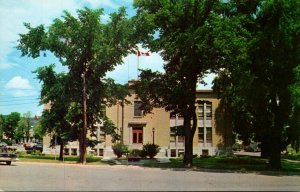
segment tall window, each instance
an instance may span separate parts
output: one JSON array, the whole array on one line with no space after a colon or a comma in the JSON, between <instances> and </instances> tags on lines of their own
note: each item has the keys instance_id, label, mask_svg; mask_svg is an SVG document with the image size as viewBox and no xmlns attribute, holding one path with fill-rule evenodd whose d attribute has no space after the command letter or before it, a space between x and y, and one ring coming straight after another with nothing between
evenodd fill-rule
<instances>
[{"instance_id":1,"label":"tall window","mask_svg":"<svg viewBox=\"0 0 300 192\"><path fill-rule=\"evenodd\" d=\"M206 120L211 120L212 118L212 104L210 103L206 103L206 107L205 111L206 115Z\"/></svg>"},{"instance_id":2,"label":"tall window","mask_svg":"<svg viewBox=\"0 0 300 192\"><path fill-rule=\"evenodd\" d=\"M212 143L212 127L206 127L206 143Z\"/></svg>"},{"instance_id":3,"label":"tall window","mask_svg":"<svg viewBox=\"0 0 300 192\"><path fill-rule=\"evenodd\" d=\"M177 127L170 127L170 142L176 142L176 136L177 136L179 144L180 142L184 142L184 130L183 126L179 126Z\"/></svg>"},{"instance_id":4,"label":"tall window","mask_svg":"<svg viewBox=\"0 0 300 192\"><path fill-rule=\"evenodd\" d=\"M170 128L170 142L175 142L176 138L176 133L175 128L171 127Z\"/></svg>"},{"instance_id":5,"label":"tall window","mask_svg":"<svg viewBox=\"0 0 300 192\"><path fill-rule=\"evenodd\" d=\"M142 110L140 109L141 107L141 103L142 105L141 101L134 101L134 116L138 117L142 116Z\"/></svg>"},{"instance_id":6,"label":"tall window","mask_svg":"<svg viewBox=\"0 0 300 192\"><path fill-rule=\"evenodd\" d=\"M212 127L206 127L206 143L212 143ZM204 127L198 127L198 138L200 143L204 143Z\"/></svg>"},{"instance_id":7,"label":"tall window","mask_svg":"<svg viewBox=\"0 0 300 192\"><path fill-rule=\"evenodd\" d=\"M200 143L204 143L204 139L206 138L206 143L212 143L212 103L207 101L202 101L198 103L197 113L198 115L198 120L203 120L199 122L201 124L198 124L198 138ZM204 135L205 133L206 131L206 135Z\"/></svg>"},{"instance_id":8,"label":"tall window","mask_svg":"<svg viewBox=\"0 0 300 192\"><path fill-rule=\"evenodd\" d=\"M143 127L133 127L132 130L132 143L135 144L143 144Z\"/></svg>"},{"instance_id":9,"label":"tall window","mask_svg":"<svg viewBox=\"0 0 300 192\"><path fill-rule=\"evenodd\" d=\"M204 105L203 104L199 104L197 114L198 112L198 118L199 120L203 120L204 116Z\"/></svg>"},{"instance_id":10,"label":"tall window","mask_svg":"<svg viewBox=\"0 0 300 192\"><path fill-rule=\"evenodd\" d=\"M204 127L198 127L198 138L200 143L204 143Z\"/></svg>"},{"instance_id":11,"label":"tall window","mask_svg":"<svg viewBox=\"0 0 300 192\"><path fill-rule=\"evenodd\" d=\"M199 120L203 120L204 116L204 112L206 116L206 120L211 120L212 118L212 104L208 102L206 102L206 106L204 110L204 104L202 103L198 105L198 109L197 114L198 112L198 118Z\"/></svg>"}]
</instances>

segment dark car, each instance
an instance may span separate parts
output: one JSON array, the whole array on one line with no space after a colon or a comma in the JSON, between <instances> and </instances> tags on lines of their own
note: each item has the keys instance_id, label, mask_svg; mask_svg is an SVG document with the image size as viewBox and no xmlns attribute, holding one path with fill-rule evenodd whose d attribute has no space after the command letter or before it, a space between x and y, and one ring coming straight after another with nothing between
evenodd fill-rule
<instances>
[{"instance_id":1,"label":"dark car","mask_svg":"<svg viewBox=\"0 0 300 192\"><path fill-rule=\"evenodd\" d=\"M41 151L42 153L43 149L43 145L39 144L31 146L25 146L25 150L32 150Z\"/></svg>"},{"instance_id":2,"label":"dark car","mask_svg":"<svg viewBox=\"0 0 300 192\"><path fill-rule=\"evenodd\" d=\"M34 148L31 150L36 150L42 152L43 150L43 145L39 144L35 145L31 148Z\"/></svg>"}]
</instances>

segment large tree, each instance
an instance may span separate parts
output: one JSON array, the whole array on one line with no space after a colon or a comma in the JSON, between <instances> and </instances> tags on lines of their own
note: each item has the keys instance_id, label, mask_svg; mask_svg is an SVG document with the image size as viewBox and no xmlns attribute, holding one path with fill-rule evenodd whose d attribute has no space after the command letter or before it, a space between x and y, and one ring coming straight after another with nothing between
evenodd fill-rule
<instances>
[{"instance_id":1,"label":"large tree","mask_svg":"<svg viewBox=\"0 0 300 192\"><path fill-rule=\"evenodd\" d=\"M299 152L300 146L300 65L299 65L294 69L295 77L295 81L290 87L292 104L293 108L292 112L291 117L290 129L287 130L288 142L286 143L291 143L293 148L297 151L295 152Z\"/></svg>"},{"instance_id":2,"label":"large tree","mask_svg":"<svg viewBox=\"0 0 300 192\"><path fill-rule=\"evenodd\" d=\"M18 126L18 122L20 121L20 113L16 112L13 112L11 113L5 117L4 123L4 127L3 131L5 136L9 139L11 140L15 139L15 133Z\"/></svg>"},{"instance_id":3,"label":"large tree","mask_svg":"<svg viewBox=\"0 0 300 192\"><path fill-rule=\"evenodd\" d=\"M42 132L47 133L52 135L51 145L56 145L56 144L60 145L60 149L59 160L63 161L63 155L64 147L67 142L72 141L77 139L75 130L72 129L71 122L66 118L69 110L70 98L66 82L68 79L68 75L64 73L56 73L54 70L55 65L48 65L50 66L41 67L36 70L37 78L42 82L41 97L41 104L50 104L51 108L43 110L42 116L40 122L41 122Z\"/></svg>"},{"instance_id":4,"label":"large tree","mask_svg":"<svg viewBox=\"0 0 300 192\"><path fill-rule=\"evenodd\" d=\"M291 111L291 95L287 87L294 82L293 69L300 63L299 56L299 2L294 0L284 1L246 1L237 2L233 1L227 2L226 17L232 20L240 19L240 24L236 27L248 32L244 34L233 33L235 36L239 35L247 40L244 54L246 56L243 62L236 61L236 59L243 55L228 55L229 61L224 71L220 71L216 84L221 91L222 99L228 101L229 106L233 109L235 123L238 129L239 133L251 135L257 140L262 142L262 155L269 157L271 168L278 169L281 167L280 154L283 147L283 137L282 133L289 122L289 118ZM234 53L235 51L229 47L224 49Z\"/></svg>"},{"instance_id":5,"label":"large tree","mask_svg":"<svg viewBox=\"0 0 300 192\"><path fill-rule=\"evenodd\" d=\"M47 50L53 53L60 61L63 65L68 67L69 71L68 85L68 91L74 94L69 96L73 103L70 108L73 112L70 118L74 120L74 124L78 125L79 132L80 154L80 162L85 164L86 160L86 142L87 129L93 129L95 122L100 121L101 117L100 110L111 101L105 97L106 81L104 78L107 71L113 70L116 65L122 63L122 58L128 54L135 45L135 38L132 36L133 28L131 21L126 18L126 13L125 8L120 8L118 12L110 14L110 20L106 23L102 23L100 18L103 13L102 9L93 10L86 8L82 10L78 10L78 17L74 17L69 12L65 11L61 19L55 19L47 31L43 25L35 27L31 27L29 23L25 25L29 31L27 34L21 34L18 48L22 51L23 56L27 55L35 58L40 56L41 52Z\"/></svg>"},{"instance_id":6,"label":"large tree","mask_svg":"<svg viewBox=\"0 0 300 192\"><path fill-rule=\"evenodd\" d=\"M215 68L219 60L218 53L213 51L213 40L212 36L213 20L217 15L211 10L218 5L217 1L210 0L204 1L193 0L189 1L177 1L167 0L157 1L138 0L133 3L137 11L137 15L135 18L137 36L151 51L160 52L161 55L165 62L164 68L166 72L162 73L147 71L141 73L141 81L136 84L138 96L142 99L145 111L148 112L155 106L163 107L167 110L183 115L184 121L185 148L184 163L187 167L192 166L193 140L197 125L197 120L195 104L197 83L200 82L207 70Z\"/></svg>"},{"instance_id":7,"label":"large tree","mask_svg":"<svg viewBox=\"0 0 300 192\"><path fill-rule=\"evenodd\" d=\"M4 115L0 114L0 139L4 138L3 137L4 129L5 118Z\"/></svg>"}]
</instances>

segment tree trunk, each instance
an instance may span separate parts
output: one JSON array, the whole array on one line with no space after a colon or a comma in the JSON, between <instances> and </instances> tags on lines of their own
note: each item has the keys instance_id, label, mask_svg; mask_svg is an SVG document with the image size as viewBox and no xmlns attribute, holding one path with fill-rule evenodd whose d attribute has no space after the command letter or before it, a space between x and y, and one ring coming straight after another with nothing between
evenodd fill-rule
<instances>
[{"instance_id":1,"label":"tree trunk","mask_svg":"<svg viewBox=\"0 0 300 192\"><path fill-rule=\"evenodd\" d=\"M193 141L191 133L191 131L190 127L185 127L185 145L184 162L184 166L187 167L191 167L193 164L192 160L193 150Z\"/></svg>"},{"instance_id":2,"label":"tree trunk","mask_svg":"<svg viewBox=\"0 0 300 192\"><path fill-rule=\"evenodd\" d=\"M62 141L60 144L60 148L59 161L63 161L63 157L64 145Z\"/></svg>"},{"instance_id":3,"label":"tree trunk","mask_svg":"<svg viewBox=\"0 0 300 192\"><path fill-rule=\"evenodd\" d=\"M281 148L280 135L278 130L274 131L271 131L274 133L270 135L271 144L272 148L272 150L270 150L270 156L269 158L271 169L278 170L281 168ZM278 129L278 127L274 127L274 129Z\"/></svg>"},{"instance_id":4,"label":"tree trunk","mask_svg":"<svg viewBox=\"0 0 300 192\"><path fill-rule=\"evenodd\" d=\"M192 167L193 163L193 140L196 128L197 122L197 118L195 110L195 106L194 103L192 104L190 104L187 110L188 112L184 115L185 119L184 118L185 137L185 148L184 163L185 167ZM193 120L191 125L191 119Z\"/></svg>"},{"instance_id":5,"label":"tree trunk","mask_svg":"<svg viewBox=\"0 0 300 192\"><path fill-rule=\"evenodd\" d=\"M269 158L270 156L270 149L268 141L269 138L266 138L264 137L261 142L261 158Z\"/></svg>"},{"instance_id":6,"label":"tree trunk","mask_svg":"<svg viewBox=\"0 0 300 192\"><path fill-rule=\"evenodd\" d=\"M83 128L81 132L81 137L80 154L80 163L85 164L86 164L86 144L87 126L87 106L86 87L86 75L84 70L83 75L83 101L82 99L83 105Z\"/></svg>"},{"instance_id":7,"label":"tree trunk","mask_svg":"<svg viewBox=\"0 0 300 192\"><path fill-rule=\"evenodd\" d=\"M273 102L274 112L274 124L271 130L271 134L269 135L270 139L269 138L270 144L270 148L273 150L270 150L270 160L269 158L271 169L278 170L281 168L281 138L283 126L283 123L281 119L280 110L279 106L277 106L275 98Z\"/></svg>"}]
</instances>

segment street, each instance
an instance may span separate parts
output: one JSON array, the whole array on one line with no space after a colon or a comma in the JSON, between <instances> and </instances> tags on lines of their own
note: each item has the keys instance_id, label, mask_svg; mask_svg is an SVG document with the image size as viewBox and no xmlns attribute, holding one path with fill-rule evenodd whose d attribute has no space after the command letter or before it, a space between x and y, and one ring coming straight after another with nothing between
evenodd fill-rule
<instances>
[{"instance_id":1,"label":"street","mask_svg":"<svg viewBox=\"0 0 300 192\"><path fill-rule=\"evenodd\" d=\"M54 191L60 190L75 191L128 191L158 191L167 190L171 191L214 190L246 190L291 191L300 190L300 176L293 175L287 176L282 175L276 176L265 175L260 173L231 173L207 172L178 169L143 168L138 166L134 166L116 165L112 166L106 165L102 166L90 165L83 166L79 165L51 164L39 163L28 163L19 162L11 164L13 166L8 166L4 164L0 164L0 191L32 191L36 190L41 191L49 190Z\"/></svg>"}]
</instances>

